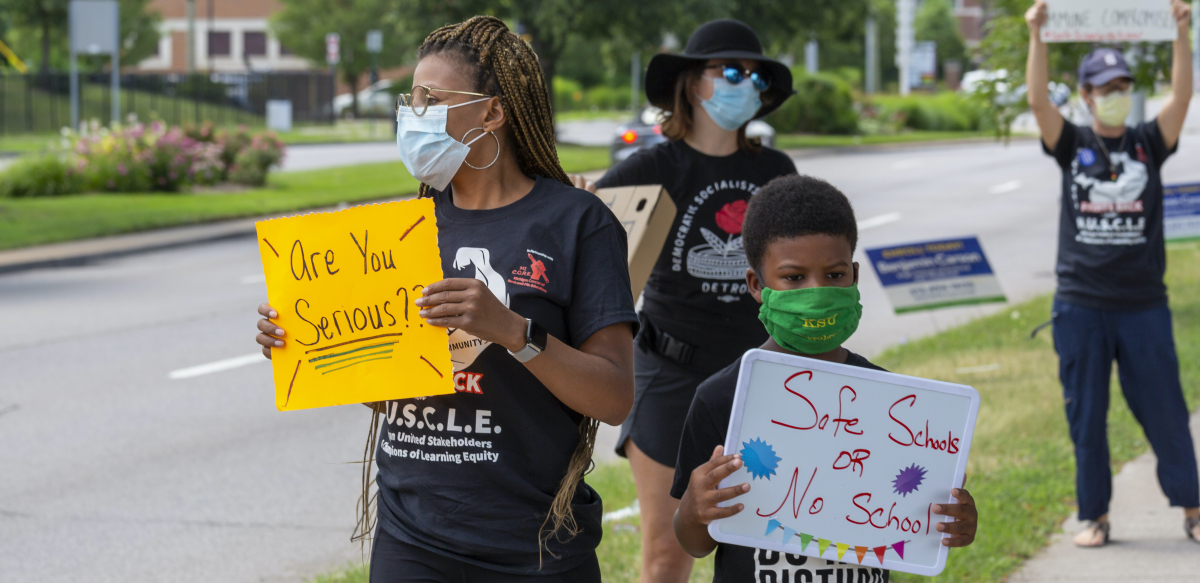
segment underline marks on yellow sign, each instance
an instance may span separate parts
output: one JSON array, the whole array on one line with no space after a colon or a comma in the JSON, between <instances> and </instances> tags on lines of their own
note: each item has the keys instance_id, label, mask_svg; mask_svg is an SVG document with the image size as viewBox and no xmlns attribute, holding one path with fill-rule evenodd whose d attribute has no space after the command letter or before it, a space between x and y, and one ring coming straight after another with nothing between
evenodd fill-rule
<instances>
[{"instance_id":1,"label":"underline marks on yellow sign","mask_svg":"<svg viewBox=\"0 0 1200 583\"><path fill-rule=\"evenodd\" d=\"M305 351L306 354L313 352L318 352L346 345L365 341L374 340L379 338L397 336L402 336L404 333L387 333L348 341L319 348L310 349Z\"/></svg>"}]
</instances>

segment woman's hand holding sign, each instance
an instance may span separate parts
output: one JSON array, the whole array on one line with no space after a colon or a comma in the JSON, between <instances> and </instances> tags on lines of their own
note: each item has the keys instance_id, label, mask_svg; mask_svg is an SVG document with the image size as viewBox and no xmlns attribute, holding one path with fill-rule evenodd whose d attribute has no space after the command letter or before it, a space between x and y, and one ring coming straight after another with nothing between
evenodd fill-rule
<instances>
[{"instance_id":1,"label":"woman's hand holding sign","mask_svg":"<svg viewBox=\"0 0 1200 583\"><path fill-rule=\"evenodd\" d=\"M520 350L526 343L525 335L526 325L525 319L508 308L479 279L451 278L436 282L422 289L423 297L416 299L415 304L422 309L417 313L430 325L448 328L460 329L480 339L498 344L513 352Z\"/></svg>"},{"instance_id":2,"label":"woman's hand holding sign","mask_svg":"<svg viewBox=\"0 0 1200 583\"><path fill-rule=\"evenodd\" d=\"M267 303L261 303L258 308L258 314L264 317L257 322L258 332L256 336L256 342L262 346L261 350L264 356L269 359L272 359L271 350L272 347L283 347L285 342L281 338L285 335L285 331L273 323L270 319L278 317L277 312Z\"/></svg>"}]
</instances>

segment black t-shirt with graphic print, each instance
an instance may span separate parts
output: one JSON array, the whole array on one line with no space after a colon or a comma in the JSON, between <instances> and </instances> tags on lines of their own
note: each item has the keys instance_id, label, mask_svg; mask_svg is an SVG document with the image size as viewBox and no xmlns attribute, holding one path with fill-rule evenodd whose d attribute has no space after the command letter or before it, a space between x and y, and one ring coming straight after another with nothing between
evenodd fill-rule
<instances>
[{"instance_id":1,"label":"black t-shirt with graphic print","mask_svg":"<svg viewBox=\"0 0 1200 583\"><path fill-rule=\"evenodd\" d=\"M388 533L405 542L459 560L503 572L531 575L539 569L538 533L580 438L580 415L567 407L501 345L492 345L456 329L449 335L455 372L444 371L457 388L455 394L388 402L377 453L380 524ZM466 210L454 206L449 193L434 193L442 268L446 278L479 278L508 308L539 323L554 337L576 348L607 325L636 322L628 275L626 233L612 212L593 194L539 176L531 192L511 205L489 210ZM588 558L601 540L601 501L594 490L581 483L572 502L580 533L572 539L551 540L541 558L543 575L567 571Z\"/></svg>"},{"instance_id":2,"label":"black t-shirt with graphic print","mask_svg":"<svg viewBox=\"0 0 1200 583\"><path fill-rule=\"evenodd\" d=\"M679 139L641 150L608 171L596 184L600 188L661 183L671 196L678 210L671 231L643 292L643 313L661 330L698 348L690 368L707 375L766 340L766 334L757 317L759 307L747 290L745 275L748 265L741 238L742 221L749 198L774 177L797 173L791 158L779 151L764 147L758 154L742 150L725 157L705 156Z\"/></svg>"},{"instance_id":3,"label":"black t-shirt with graphic print","mask_svg":"<svg viewBox=\"0 0 1200 583\"><path fill-rule=\"evenodd\" d=\"M799 555L783 554L773 551L722 543L717 543L713 583L778 583L785 582L838 583L886 583L890 571ZM692 471L710 460L715 447L725 443L734 401L741 360L739 359L701 383L693 400L683 429L673 483L670 495L680 500L688 488ZM845 365L884 371L860 355L849 352Z\"/></svg>"},{"instance_id":4,"label":"black t-shirt with graphic print","mask_svg":"<svg viewBox=\"0 0 1200 583\"><path fill-rule=\"evenodd\" d=\"M1062 169L1063 183L1057 266L1059 300L1093 309L1114 310L1148 309L1166 303L1166 288L1163 280L1166 265L1163 229L1163 185L1160 171L1163 163L1176 149L1167 149L1156 119L1127 129L1124 138L1099 138L1091 128L1066 123L1056 148L1052 153L1043 143L1043 150L1054 157Z\"/></svg>"}]
</instances>

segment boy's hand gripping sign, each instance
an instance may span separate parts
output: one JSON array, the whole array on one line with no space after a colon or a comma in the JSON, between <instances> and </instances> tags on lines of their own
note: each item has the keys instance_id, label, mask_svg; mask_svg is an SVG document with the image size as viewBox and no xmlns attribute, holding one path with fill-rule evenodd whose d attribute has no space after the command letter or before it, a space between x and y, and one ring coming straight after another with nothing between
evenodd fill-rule
<instances>
[{"instance_id":1,"label":"boy's hand gripping sign","mask_svg":"<svg viewBox=\"0 0 1200 583\"><path fill-rule=\"evenodd\" d=\"M277 409L290 410L446 394L454 389L446 329L425 325L414 303L425 286L442 279L434 206L430 199L378 204L258 222L256 226L270 304L279 315L273 321L286 330L285 347L272 349Z\"/></svg>"},{"instance_id":2,"label":"boy's hand gripping sign","mask_svg":"<svg viewBox=\"0 0 1200 583\"><path fill-rule=\"evenodd\" d=\"M749 482L751 491L721 505L745 504L741 513L711 523L708 530L716 541L932 576L943 571L948 550L933 522L949 519L932 514L933 504L955 504L950 491L962 483L980 399L974 388L760 350L750 350L743 358L724 452L741 454L744 466L722 482L721 488Z\"/></svg>"}]
</instances>

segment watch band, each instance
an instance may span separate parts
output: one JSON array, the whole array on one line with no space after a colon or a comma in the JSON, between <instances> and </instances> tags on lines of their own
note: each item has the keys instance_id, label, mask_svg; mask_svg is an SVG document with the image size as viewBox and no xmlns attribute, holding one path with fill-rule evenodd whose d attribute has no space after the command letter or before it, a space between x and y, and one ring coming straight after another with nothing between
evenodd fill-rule
<instances>
[{"instance_id":1,"label":"watch band","mask_svg":"<svg viewBox=\"0 0 1200 583\"><path fill-rule=\"evenodd\" d=\"M545 350L547 342L547 333L545 329L531 319L526 318L526 344L524 348L515 352L508 351L518 362L525 363L532 359Z\"/></svg>"}]
</instances>

